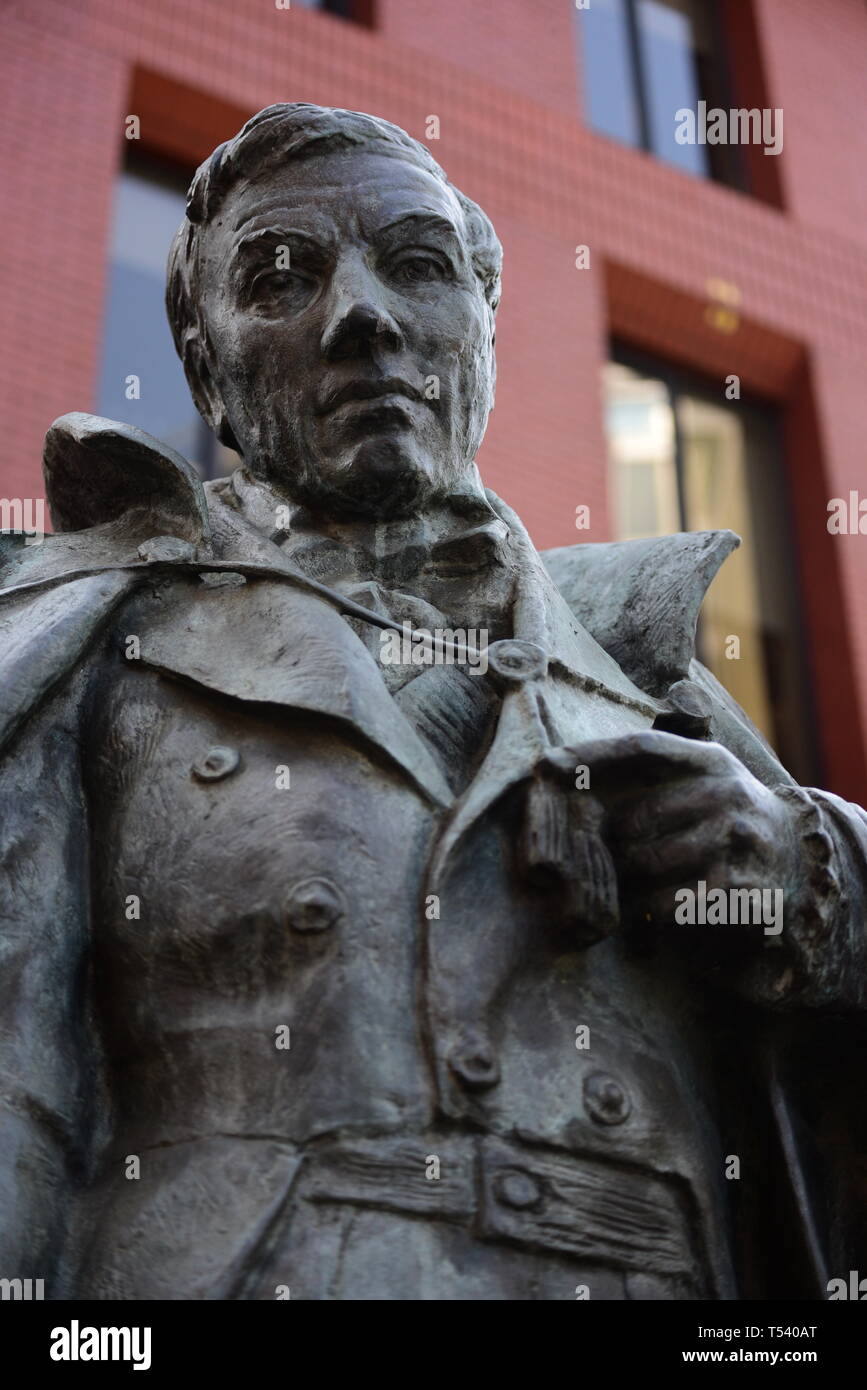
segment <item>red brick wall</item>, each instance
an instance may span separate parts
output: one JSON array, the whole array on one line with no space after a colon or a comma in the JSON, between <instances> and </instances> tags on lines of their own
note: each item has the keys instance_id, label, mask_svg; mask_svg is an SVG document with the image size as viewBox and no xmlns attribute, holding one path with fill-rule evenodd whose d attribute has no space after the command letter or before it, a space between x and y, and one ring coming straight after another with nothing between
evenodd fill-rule
<instances>
[{"instance_id":1,"label":"red brick wall","mask_svg":"<svg viewBox=\"0 0 867 1390\"><path fill-rule=\"evenodd\" d=\"M455 0L409 0L376 0L376 19L380 32L388 39L439 59L446 57L475 78L494 83L530 100L553 108L573 120L577 113L573 21L570 0Z\"/></svg>"},{"instance_id":2,"label":"red brick wall","mask_svg":"<svg viewBox=\"0 0 867 1390\"><path fill-rule=\"evenodd\" d=\"M68 15L59 12L56 25L44 16L36 26L21 6L3 21L0 121L4 133L1 180L4 214L0 222L0 265L3 330L0 336L0 407L4 437L0 487L4 496L41 496L41 441L51 420L66 410L91 407L100 344L113 180L119 152L113 133L127 83L127 66L122 57L87 48L72 33Z\"/></svg>"},{"instance_id":3,"label":"red brick wall","mask_svg":"<svg viewBox=\"0 0 867 1390\"><path fill-rule=\"evenodd\" d=\"M867 246L867 39L867 7L856 0L757 0L756 10L771 104L784 107L785 152L782 162L787 206L794 217L825 231L831 239L851 240Z\"/></svg>"},{"instance_id":4,"label":"red brick wall","mask_svg":"<svg viewBox=\"0 0 867 1390\"><path fill-rule=\"evenodd\" d=\"M636 342L724 377L731 371L780 401L790 423L792 475L814 487L798 508L798 544L819 589L808 611L831 786L864 798L867 715L867 538L826 536L824 499L867 484L864 456L867 361L867 132L864 125L867 10L859 0L754 0L768 102L785 110L785 145L779 168L783 209L682 175L583 126L570 0L377 0L378 30L302 9L280 11L266 0L58 0L8 6L0 60L5 208L0 266L5 323L0 373L5 449L0 470L1 495L38 496L41 441L48 423L63 410L93 408L101 339L110 199L137 68L206 94L205 104L165 97L144 121L142 139L194 161L231 131L220 125L275 100L302 99L372 110L423 138L426 116L439 115L442 138L430 147L456 181L491 212L505 246L504 300L498 334L500 373L498 401L480 460L485 478L523 514L540 546L589 538L573 529L576 504L591 504L591 540L609 535L599 377L609 325ZM708 279L733 281L741 291L741 331L725 338L705 322ZM830 622L819 599L822 576L832 578L837 607ZM813 433L796 428L809 379ZM574 247L591 246L591 269L575 269Z\"/></svg>"}]
</instances>

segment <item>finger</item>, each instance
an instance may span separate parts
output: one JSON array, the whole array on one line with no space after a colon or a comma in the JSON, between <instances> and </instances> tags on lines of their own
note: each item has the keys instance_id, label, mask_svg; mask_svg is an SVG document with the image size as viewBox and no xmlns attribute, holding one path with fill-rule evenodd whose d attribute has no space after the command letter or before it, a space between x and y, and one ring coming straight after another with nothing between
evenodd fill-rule
<instances>
[{"instance_id":1,"label":"finger","mask_svg":"<svg viewBox=\"0 0 867 1390\"><path fill-rule=\"evenodd\" d=\"M767 904L764 895L756 902L755 893L758 886L754 876L733 876L728 866L718 864L701 870L704 892L699 894L699 881L694 877L680 882L643 889L636 885L624 894L624 917L640 929L654 929L681 934L688 940L689 934L730 943L734 937L752 941L765 935L767 924L760 916L767 906L776 911L778 904L774 898ZM716 921L717 906L712 895L720 888L726 894L722 921ZM749 892L752 896L744 903L732 904L732 890ZM694 897L684 897L684 888ZM760 910L758 921L755 914L757 906Z\"/></svg>"},{"instance_id":2,"label":"finger","mask_svg":"<svg viewBox=\"0 0 867 1390\"><path fill-rule=\"evenodd\" d=\"M589 741L566 748L550 750L545 761L559 772L572 773L577 765L589 767L590 790L601 793L638 786L647 786L690 775L718 775L728 771L736 760L719 744L702 742L655 730L648 730L618 738Z\"/></svg>"},{"instance_id":3,"label":"finger","mask_svg":"<svg viewBox=\"0 0 867 1390\"><path fill-rule=\"evenodd\" d=\"M743 873L751 863L759 871L770 856L774 845L770 837L753 819L722 814L677 832L619 842L616 852L619 871L638 879L654 879L659 883L675 881L691 874L703 874L704 866L713 861L727 865L729 869Z\"/></svg>"},{"instance_id":4,"label":"finger","mask_svg":"<svg viewBox=\"0 0 867 1390\"><path fill-rule=\"evenodd\" d=\"M731 880L731 870L725 863L712 857L704 860L698 873L681 872L670 882L654 877L642 878L637 875L620 875L619 879L621 895L641 919L646 913L655 919L672 921L676 904L675 893L684 887L696 892L699 880L704 882L708 893L717 888L726 888Z\"/></svg>"},{"instance_id":5,"label":"finger","mask_svg":"<svg viewBox=\"0 0 867 1390\"><path fill-rule=\"evenodd\" d=\"M638 887L642 880L652 880L655 884L682 883L685 877L707 865L711 855L717 853L725 838L725 828L722 822L709 822L700 827L692 827L684 832L621 843L617 848L616 860L619 874L628 876Z\"/></svg>"},{"instance_id":6,"label":"finger","mask_svg":"<svg viewBox=\"0 0 867 1390\"><path fill-rule=\"evenodd\" d=\"M681 780L655 789L647 789L638 797L633 796L626 800L611 797L606 835L614 840L634 841L666 835L717 817L724 811L733 815L747 810L750 804L749 796L741 780L728 777L724 779L707 777L684 784Z\"/></svg>"}]
</instances>

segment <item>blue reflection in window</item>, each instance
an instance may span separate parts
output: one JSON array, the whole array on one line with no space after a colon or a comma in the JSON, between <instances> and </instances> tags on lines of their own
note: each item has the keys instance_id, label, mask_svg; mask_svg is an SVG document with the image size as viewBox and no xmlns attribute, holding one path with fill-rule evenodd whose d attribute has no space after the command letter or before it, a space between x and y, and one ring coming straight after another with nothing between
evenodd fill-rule
<instances>
[{"instance_id":1,"label":"blue reflection in window","mask_svg":"<svg viewBox=\"0 0 867 1390\"><path fill-rule=\"evenodd\" d=\"M632 145L641 145L641 121L633 67L627 0L592 0L588 8L580 11L583 54L583 72L589 122L597 130Z\"/></svg>"},{"instance_id":2,"label":"blue reflection in window","mask_svg":"<svg viewBox=\"0 0 867 1390\"><path fill-rule=\"evenodd\" d=\"M123 171L116 186L111 260L103 354L98 393L97 414L139 426L205 470L212 450L211 435L195 408L171 336L164 306L166 262L171 241L183 218L187 182L147 171ZM139 378L139 399L128 396L128 377Z\"/></svg>"},{"instance_id":3,"label":"blue reflection in window","mask_svg":"<svg viewBox=\"0 0 867 1390\"><path fill-rule=\"evenodd\" d=\"M707 146L698 144L678 144L675 139L675 114L681 107L696 112L701 93L696 62L696 36L691 15L673 4L652 0L638 0L637 14L641 57L645 79L647 113L651 147L659 157L693 174L707 177L709 166Z\"/></svg>"},{"instance_id":4,"label":"blue reflection in window","mask_svg":"<svg viewBox=\"0 0 867 1390\"><path fill-rule=\"evenodd\" d=\"M738 162L725 147L676 143L676 112L684 108L696 113L701 99L710 107L725 105L725 84L713 10L708 0L589 0L587 8L578 10L586 104L589 122L594 129L649 152L687 172L743 186L743 174Z\"/></svg>"}]
</instances>

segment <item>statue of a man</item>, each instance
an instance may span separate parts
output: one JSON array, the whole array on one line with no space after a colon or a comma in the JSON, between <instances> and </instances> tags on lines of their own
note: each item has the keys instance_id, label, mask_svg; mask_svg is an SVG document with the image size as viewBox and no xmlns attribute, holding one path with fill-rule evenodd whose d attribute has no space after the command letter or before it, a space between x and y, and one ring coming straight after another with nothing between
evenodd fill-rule
<instances>
[{"instance_id":1,"label":"statue of a man","mask_svg":"<svg viewBox=\"0 0 867 1390\"><path fill-rule=\"evenodd\" d=\"M63 416L47 434L44 475L56 532L41 547L3 536L2 630L2 1066L0 1150L4 1274L45 1279L50 1296L110 1299L683 1299L826 1295L827 1280L864 1257L864 1122L847 1101L858 1084L866 998L867 816L831 794L798 788L740 709L692 654L702 592L737 539L714 532L537 554L517 516L482 484L474 461L492 402L501 249L489 220L404 131L369 115L289 103L264 109L197 171L169 263L168 314L198 410L242 462L231 478L204 485L184 459L134 428L82 415Z\"/></svg>"}]
</instances>

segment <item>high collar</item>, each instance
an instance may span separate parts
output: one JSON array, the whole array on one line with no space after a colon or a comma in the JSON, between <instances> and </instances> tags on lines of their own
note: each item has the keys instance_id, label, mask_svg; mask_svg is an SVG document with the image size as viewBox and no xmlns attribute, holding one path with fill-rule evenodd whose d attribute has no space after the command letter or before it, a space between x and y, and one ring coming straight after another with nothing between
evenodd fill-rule
<instances>
[{"instance_id":1,"label":"high collar","mask_svg":"<svg viewBox=\"0 0 867 1390\"><path fill-rule=\"evenodd\" d=\"M285 497L268 481L252 477L244 467L234 472L222 498L240 512L250 524L273 541L306 573L331 583L372 579L390 588L409 588L423 576L448 577L473 575L508 562L509 530L492 506L474 468L461 486L412 517L387 521L339 520L319 515Z\"/></svg>"},{"instance_id":2,"label":"high collar","mask_svg":"<svg viewBox=\"0 0 867 1390\"><path fill-rule=\"evenodd\" d=\"M519 517L488 488L481 497L457 493L445 501L442 513L427 514L405 525L440 533L429 548L462 544L473 553L477 571L503 566L510 581L510 635L543 646L554 672L579 685L613 693L616 700L647 710L653 704L575 618L554 584ZM290 503L266 483L239 469L231 478L209 486L215 531L218 537L222 529L213 511L214 503L223 503L241 522L242 533L258 535L269 549L275 545L297 565L306 540L323 548L307 555L330 556L335 546L344 569L344 582L335 582L333 567L324 577L303 565L307 573L346 592L347 582L359 578L354 566L355 551L342 526L338 535L332 534L330 521L310 531L304 510ZM492 546L485 548L494 560L478 563L481 533L492 539ZM451 579L456 590L466 589L469 570L456 569ZM424 554L413 575L407 574L407 587L428 569ZM230 550L247 549L240 534L231 541ZM391 531L392 555L398 551L398 531ZM454 531L443 534L447 518L452 517Z\"/></svg>"}]
</instances>

